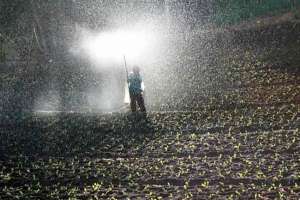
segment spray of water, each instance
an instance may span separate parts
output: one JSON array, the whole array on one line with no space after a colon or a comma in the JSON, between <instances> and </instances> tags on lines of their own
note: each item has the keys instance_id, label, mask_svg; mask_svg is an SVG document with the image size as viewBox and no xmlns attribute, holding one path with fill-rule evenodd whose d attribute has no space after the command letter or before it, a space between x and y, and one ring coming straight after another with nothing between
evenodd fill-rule
<instances>
[{"instance_id":1,"label":"spray of water","mask_svg":"<svg viewBox=\"0 0 300 200\"><path fill-rule=\"evenodd\" d=\"M187 75L183 76L182 71L189 71L189 67L193 66L205 68L207 62L207 56L203 55L207 50L209 42L205 43L206 39L200 35L190 36L191 31L182 26L168 15L172 15L172 13L163 13L151 15L144 9L141 15L138 13L131 14L122 8L120 11L107 9L102 9L101 5L91 3L87 4L75 3L85 11L82 13L97 13L102 14L106 13L109 26L90 27L83 23L77 24L76 28L73 32L73 41L69 49L71 54L75 57L85 60L86 64L85 68L89 70L98 77L98 82L102 83L95 86L88 86L84 90L89 109L102 110L114 110L129 102L129 98L126 80L126 73L124 68L123 57L125 54L129 70L132 66L136 65L140 66L146 89L146 104L150 105L159 105L157 108L164 104L170 104L180 98L184 99L186 91L190 91L194 88L185 88L190 84L191 86L194 80ZM194 38L198 45L193 46L193 41L187 41L187 38ZM190 54L186 51L193 51ZM98 21L93 18L93 22ZM206 84L204 80L202 84ZM192 56L185 56L188 54Z\"/></svg>"},{"instance_id":2,"label":"spray of water","mask_svg":"<svg viewBox=\"0 0 300 200\"><path fill-rule=\"evenodd\" d=\"M53 111L56 111L60 110L61 102L61 100L58 91L54 90L49 90L46 94L42 95L38 98L36 99L34 107L34 110L41 113L45 113Z\"/></svg>"},{"instance_id":3,"label":"spray of water","mask_svg":"<svg viewBox=\"0 0 300 200\"><path fill-rule=\"evenodd\" d=\"M85 28L78 28L78 36L70 51L74 56L87 60L90 64L86 67L95 72L101 74L101 87L95 88L89 88L86 90L88 103L91 108L95 108L99 110L114 110L119 107L126 105L130 102L127 82L126 81L126 71L124 67L124 55L125 57L130 71L132 66L137 65L142 69L142 74L147 78L149 74L154 72L158 66L153 63L157 63L160 56L160 51L162 43L162 35L157 24L151 23L146 24L136 24L130 27L120 27L113 30L99 32Z\"/></svg>"}]
</instances>

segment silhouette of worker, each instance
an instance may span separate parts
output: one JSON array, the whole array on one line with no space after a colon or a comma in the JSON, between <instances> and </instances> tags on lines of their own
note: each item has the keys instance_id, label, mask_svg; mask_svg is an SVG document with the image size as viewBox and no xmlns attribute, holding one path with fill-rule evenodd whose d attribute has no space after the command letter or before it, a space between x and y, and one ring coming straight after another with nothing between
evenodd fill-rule
<instances>
[{"instance_id":1,"label":"silhouette of worker","mask_svg":"<svg viewBox=\"0 0 300 200\"><path fill-rule=\"evenodd\" d=\"M137 103L139 107L141 112L146 112L143 95L142 82L142 78L140 74L140 70L138 66L134 66L133 69L133 71L129 74L128 79L129 90L130 100L131 100L130 103L131 110L132 112L136 112L137 108L137 104L136 106Z\"/></svg>"}]
</instances>

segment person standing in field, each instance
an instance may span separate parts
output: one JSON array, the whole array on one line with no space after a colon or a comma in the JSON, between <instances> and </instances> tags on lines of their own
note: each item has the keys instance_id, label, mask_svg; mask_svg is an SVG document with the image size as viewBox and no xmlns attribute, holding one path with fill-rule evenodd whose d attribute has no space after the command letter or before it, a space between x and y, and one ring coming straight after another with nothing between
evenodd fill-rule
<instances>
[{"instance_id":1,"label":"person standing in field","mask_svg":"<svg viewBox=\"0 0 300 200\"><path fill-rule=\"evenodd\" d=\"M146 112L146 109L144 103L143 91L142 84L143 81L141 76L140 74L140 70L138 66L134 66L133 69L133 71L129 74L128 79L129 90L130 100L130 104L131 110L132 112L136 112L137 108L137 103L139 107L141 112Z\"/></svg>"}]
</instances>

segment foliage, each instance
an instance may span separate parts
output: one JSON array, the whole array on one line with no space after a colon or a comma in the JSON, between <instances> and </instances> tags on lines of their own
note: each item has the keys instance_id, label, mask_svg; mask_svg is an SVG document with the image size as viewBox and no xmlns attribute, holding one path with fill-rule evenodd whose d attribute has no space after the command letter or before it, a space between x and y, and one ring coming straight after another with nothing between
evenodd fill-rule
<instances>
[{"instance_id":1,"label":"foliage","mask_svg":"<svg viewBox=\"0 0 300 200\"><path fill-rule=\"evenodd\" d=\"M234 24L242 21L251 19L257 17L270 14L277 14L285 11L292 10L300 5L300 1L298 0L254 0L250 1L244 0L218 0L215 4L216 9L216 13L213 17L215 22L218 24Z\"/></svg>"},{"instance_id":2,"label":"foliage","mask_svg":"<svg viewBox=\"0 0 300 200\"><path fill-rule=\"evenodd\" d=\"M92 113L83 115L79 113L44 115L23 115L18 121L14 116L2 118L0 130L0 163L0 198L19 199L47 199L51 198L62 199L119 199L132 198L163 199L170 198L191 199L224 198L232 199L277 198L297 198L299 194L299 162L295 162L299 157L299 101L293 98L299 93L298 78L284 68L269 67L262 61L250 64L259 57L249 50L242 54L244 63L238 63L241 57L236 58L228 75L233 80L241 75L245 83L242 91L236 90L237 94L224 92L224 98L242 102L257 102L257 104L242 106L218 106L217 101L210 101L197 110L181 112L150 112L146 118L125 113L120 113L101 115ZM263 101L269 104L259 104Z\"/></svg>"}]
</instances>

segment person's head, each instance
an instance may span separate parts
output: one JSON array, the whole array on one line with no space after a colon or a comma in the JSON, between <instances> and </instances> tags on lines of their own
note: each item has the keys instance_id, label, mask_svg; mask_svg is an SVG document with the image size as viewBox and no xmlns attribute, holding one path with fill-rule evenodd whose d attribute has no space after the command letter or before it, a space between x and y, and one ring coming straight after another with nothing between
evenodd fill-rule
<instances>
[{"instance_id":1,"label":"person's head","mask_svg":"<svg viewBox=\"0 0 300 200\"><path fill-rule=\"evenodd\" d=\"M133 68L133 73L138 74L140 72L140 68L139 67L135 65Z\"/></svg>"}]
</instances>

